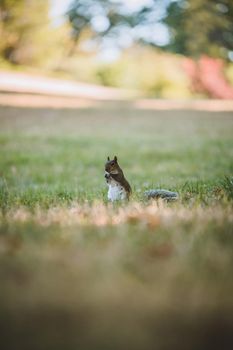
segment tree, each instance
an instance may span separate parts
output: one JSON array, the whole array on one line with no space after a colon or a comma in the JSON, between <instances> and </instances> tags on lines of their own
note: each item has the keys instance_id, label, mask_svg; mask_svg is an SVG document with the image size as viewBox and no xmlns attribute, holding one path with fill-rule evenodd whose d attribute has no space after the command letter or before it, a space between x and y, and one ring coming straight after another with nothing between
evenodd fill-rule
<instances>
[{"instance_id":1,"label":"tree","mask_svg":"<svg viewBox=\"0 0 233 350\"><path fill-rule=\"evenodd\" d=\"M48 0L0 0L0 53L5 59L13 63L27 63L32 61L38 54L40 47L44 40L41 36L41 30L48 26Z\"/></svg>"},{"instance_id":2,"label":"tree","mask_svg":"<svg viewBox=\"0 0 233 350\"><path fill-rule=\"evenodd\" d=\"M169 27L171 38L169 45L166 48L171 51L189 56L196 57L205 54L214 57L218 57L227 58L229 51L233 50L233 2L230 0L223 0L219 1L215 0L179 0L170 4L167 9L167 14L163 21Z\"/></svg>"},{"instance_id":3,"label":"tree","mask_svg":"<svg viewBox=\"0 0 233 350\"><path fill-rule=\"evenodd\" d=\"M131 34L134 41L141 41L148 45L159 46L153 39L153 25L156 23L164 24L169 28L170 36L170 43L162 48L170 51L194 57L204 54L226 58L229 51L233 50L233 0L170 0L163 1L155 0L145 6L138 7L133 11L129 11L125 2L118 0L74 0L67 13L68 17L73 29L73 38L77 42L83 30L88 28L92 34L92 38L103 40L108 39L117 41L121 30L127 35L127 31ZM152 34L144 38L140 34L145 28Z\"/></svg>"},{"instance_id":4,"label":"tree","mask_svg":"<svg viewBox=\"0 0 233 350\"><path fill-rule=\"evenodd\" d=\"M130 28L134 28L142 20L143 10L130 12L122 1L106 0L74 0L67 12L68 17L73 29L72 34L74 41L78 42L82 32L87 29L91 34L92 39L96 39L100 41L106 39L118 41L117 40L121 31L127 32Z\"/></svg>"}]
</instances>

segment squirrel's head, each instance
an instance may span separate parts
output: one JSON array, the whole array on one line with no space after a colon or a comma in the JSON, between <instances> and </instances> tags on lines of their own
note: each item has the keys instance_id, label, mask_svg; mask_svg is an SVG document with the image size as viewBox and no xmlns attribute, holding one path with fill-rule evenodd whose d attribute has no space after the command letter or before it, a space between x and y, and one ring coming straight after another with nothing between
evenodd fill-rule
<instances>
[{"instance_id":1,"label":"squirrel's head","mask_svg":"<svg viewBox=\"0 0 233 350\"><path fill-rule=\"evenodd\" d=\"M118 174L119 170L118 160L116 156L115 155L114 159L110 160L109 156L107 159L107 161L105 165L105 171L110 174Z\"/></svg>"}]
</instances>

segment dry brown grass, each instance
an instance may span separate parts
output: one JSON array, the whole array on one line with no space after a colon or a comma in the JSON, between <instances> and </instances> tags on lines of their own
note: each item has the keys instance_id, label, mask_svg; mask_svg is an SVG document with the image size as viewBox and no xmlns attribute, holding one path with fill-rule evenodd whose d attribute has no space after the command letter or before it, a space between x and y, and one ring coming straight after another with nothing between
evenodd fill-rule
<instances>
[{"instance_id":1,"label":"dry brown grass","mask_svg":"<svg viewBox=\"0 0 233 350\"><path fill-rule=\"evenodd\" d=\"M17 222L23 223L29 221L31 221L38 225L46 227L57 224L63 227L67 227L76 225L81 226L95 226L97 227L114 226L126 224L137 224L152 228L165 225L173 226L178 222L192 222L193 220L200 225L207 223L212 220L221 221L227 220L233 223L233 213L231 204L227 204L223 207L222 205L206 206L208 207L194 206L193 208L185 207L181 204L168 206L162 201L152 201L147 205L135 201L124 206L120 206L111 204L106 205L103 202L97 201L92 204L87 203L85 204L73 203L72 207L55 207L45 210L38 207L33 212L26 207L16 208L12 208L5 214L0 216L0 220L6 220L12 223Z\"/></svg>"}]
</instances>

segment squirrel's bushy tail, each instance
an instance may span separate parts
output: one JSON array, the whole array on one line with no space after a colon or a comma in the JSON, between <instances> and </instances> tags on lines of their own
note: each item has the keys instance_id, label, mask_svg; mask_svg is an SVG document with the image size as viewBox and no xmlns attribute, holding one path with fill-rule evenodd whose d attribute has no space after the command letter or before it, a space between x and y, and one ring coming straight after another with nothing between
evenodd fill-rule
<instances>
[{"instance_id":1,"label":"squirrel's bushy tail","mask_svg":"<svg viewBox=\"0 0 233 350\"><path fill-rule=\"evenodd\" d=\"M173 201L178 199L179 197L178 193L177 192L173 192L168 190L160 189L151 189L146 191L145 190L144 194L147 199L158 199L160 198L169 201Z\"/></svg>"}]
</instances>

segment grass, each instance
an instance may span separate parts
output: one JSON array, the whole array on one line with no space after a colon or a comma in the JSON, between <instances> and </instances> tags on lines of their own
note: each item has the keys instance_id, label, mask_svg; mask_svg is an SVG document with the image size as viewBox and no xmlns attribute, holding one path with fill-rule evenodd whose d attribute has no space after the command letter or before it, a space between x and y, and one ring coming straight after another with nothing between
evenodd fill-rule
<instances>
[{"instance_id":1,"label":"grass","mask_svg":"<svg viewBox=\"0 0 233 350\"><path fill-rule=\"evenodd\" d=\"M0 108L0 172L0 201L1 205L0 224L0 322L1 338L5 349L21 348L26 349L150 349L154 348L161 349L212 349L227 348L232 341L233 307L232 296L233 286L232 269L233 261L232 202L233 144L232 140L233 122L231 113L213 113L189 111L141 111L121 105L85 110L26 109ZM116 155L133 189L133 196L130 203L112 205L106 202L106 188L103 177L103 167L106 157ZM180 198L177 203L146 202L143 196L144 190L161 187L179 192Z\"/></svg>"}]
</instances>

